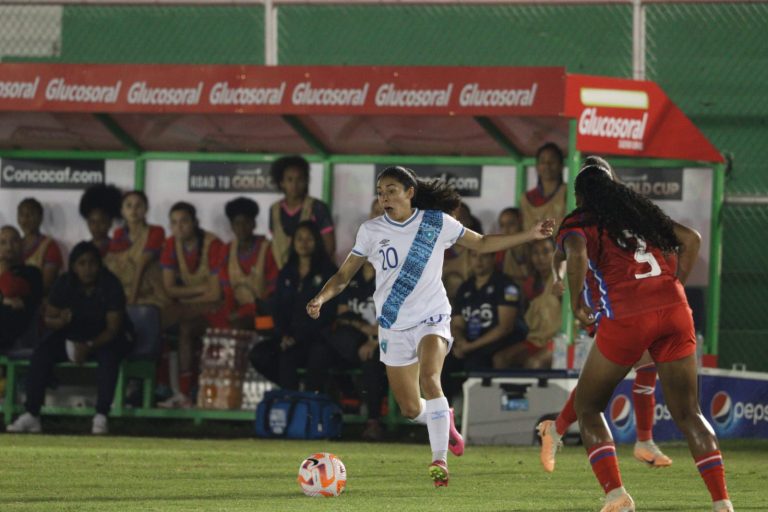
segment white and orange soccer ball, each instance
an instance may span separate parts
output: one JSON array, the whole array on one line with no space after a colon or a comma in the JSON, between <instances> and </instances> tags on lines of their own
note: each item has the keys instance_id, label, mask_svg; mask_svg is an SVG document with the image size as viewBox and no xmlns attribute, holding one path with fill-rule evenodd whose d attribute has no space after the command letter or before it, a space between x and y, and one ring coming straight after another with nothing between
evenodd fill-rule
<instances>
[{"instance_id":1,"label":"white and orange soccer ball","mask_svg":"<svg viewBox=\"0 0 768 512\"><path fill-rule=\"evenodd\" d=\"M343 491L346 485L347 476L345 467L341 460L335 455L330 453L314 453L301 463L297 479L302 492L306 495L312 497L332 497L339 496Z\"/></svg>"}]
</instances>

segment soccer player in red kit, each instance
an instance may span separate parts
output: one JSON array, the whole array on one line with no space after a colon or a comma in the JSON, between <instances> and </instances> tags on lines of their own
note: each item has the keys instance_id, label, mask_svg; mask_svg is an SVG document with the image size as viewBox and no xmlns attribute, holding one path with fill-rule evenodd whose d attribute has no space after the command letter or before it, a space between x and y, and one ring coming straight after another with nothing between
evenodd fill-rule
<instances>
[{"instance_id":1,"label":"soccer player in red kit","mask_svg":"<svg viewBox=\"0 0 768 512\"><path fill-rule=\"evenodd\" d=\"M577 208L564 219L557 236L558 247L565 253L568 285L571 292L571 307L576 318L587 326L599 321L595 343L597 349L591 351L582 370L575 398L575 407L582 437L593 470L607 497L601 512L630 512L635 510L634 502L623 486L613 441L602 415L616 386L647 349L656 364L669 410L675 422L686 438L698 469L711 495L714 512L733 512L726 487L723 462L714 432L700 411L697 392L696 338L691 314L681 281L685 281L696 259L701 236L693 230L674 222L649 200L614 180L609 166L598 159L589 159L587 165L581 169L574 183ZM585 281L589 287L586 297L593 304L584 304L581 294ZM677 269L669 263L677 256Z\"/></svg>"}]
</instances>

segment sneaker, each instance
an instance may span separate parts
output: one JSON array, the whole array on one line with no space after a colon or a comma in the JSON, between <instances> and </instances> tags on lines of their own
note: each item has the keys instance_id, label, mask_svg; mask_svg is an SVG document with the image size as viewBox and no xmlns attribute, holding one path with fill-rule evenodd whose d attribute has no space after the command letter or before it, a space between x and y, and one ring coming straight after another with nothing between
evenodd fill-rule
<instances>
[{"instance_id":1,"label":"sneaker","mask_svg":"<svg viewBox=\"0 0 768 512\"><path fill-rule=\"evenodd\" d=\"M462 435L458 431L455 426L454 417L454 409L450 407L450 421L449 440L449 444L448 449L456 456L463 456L465 444Z\"/></svg>"},{"instance_id":2,"label":"sneaker","mask_svg":"<svg viewBox=\"0 0 768 512\"><path fill-rule=\"evenodd\" d=\"M662 453L658 446L652 441L638 442L635 443L634 452L634 457L638 460L653 468L668 467L672 465L672 461L669 457Z\"/></svg>"},{"instance_id":3,"label":"sneaker","mask_svg":"<svg viewBox=\"0 0 768 512\"><path fill-rule=\"evenodd\" d=\"M383 438L383 430L380 421L377 419L371 419L367 420L365 429L363 431L361 436L363 440L371 442L380 442Z\"/></svg>"},{"instance_id":4,"label":"sneaker","mask_svg":"<svg viewBox=\"0 0 768 512\"><path fill-rule=\"evenodd\" d=\"M733 506L730 500L721 500L713 502L713 512L734 512Z\"/></svg>"},{"instance_id":5,"label":"sneaker","mask_svg":"<svg viewBox=\"0 0 768 512\"><path fill-rule=\"evenodd\" d=\"M97 414L93 417L92 426L92 434L99 435L104 435L109 433L107 416L103 414Z\"/></svg>"},{"instance_id":6,"label":"sneaker","mask_svg":"<svg viewBox=\"0 0 768 512\"><path fill-rule=\"evenodd\" d=\"M538 434L541 440L540 459L542 466L546 472L553 472L555 468L555 459L557 451L562 447L562 437L556 431L554 420L545 420L537 425Z\"/></svg>"},{"instance_id":7,"label":"sneaker","mask_svg":"<svg viewBox=\"0 0 768 512\"><path fill-rule=\"evenodd\" d=\"M175 393L169 398L163 401L157 403L158 408L172 409L184 409L192 407L192 403L190 399L185 395L181 393Z\"/></svg>"},{"instance_id":8,"label":"sneaker","mask_svg":"<svg viewBox=\"0 0 768 512\"><path fill-rule=\"evenodd\" d=\"M437 460L432 462L429 466L429 474L433 481L435 488L440 487L447 487L449 480L449 473L446 462L442 460Z\"/></svg>"},{"instance_id":9,"label":"sneaker","mask_svg":"<svg viewBox=\"0 0 768 512\"><path fill-rule=\"evenodd\" d=\"M6 432L17 433L42 433L41 422L40 418L35 416L28 412L25 412L12 423L6 427Z\"/></svg>"},{"instance_id":10,"label":"sneaker","mask_svg":"<svg viewBox=\"0 0 768 512\"><path fill-rule=\"evenodd\" d=\"M611 498L606 497L606 501L600 512L635 512L635 503L629 494L625 491L617 495L617 497Z\"/></svg>"}]
</instances>

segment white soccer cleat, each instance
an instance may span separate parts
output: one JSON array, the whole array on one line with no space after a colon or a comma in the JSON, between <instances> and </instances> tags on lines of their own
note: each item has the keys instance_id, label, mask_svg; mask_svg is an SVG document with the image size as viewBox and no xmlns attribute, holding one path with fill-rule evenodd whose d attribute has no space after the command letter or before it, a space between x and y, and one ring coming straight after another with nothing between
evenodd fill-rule
<instances>
[{"instance_id":1,"label":"white soccer cleat","mask_svg":"<svg viewBox=\"0 0 768 512\"><path fill-rule=\"evenodd\" d=\"M109 433L108 425L108 420L105 414L97 414L93 417L92 426L92 434L97 435L104 435Z\"/></svg>"},{"instance_id":2,"label":"white soccer cleat","mask_svg":"<svg viewBox=\"0 0 768 512\"><path fill-rule=\"evenodd\" d=\"M38 433L42 432L41 422L39 417L34 417L30 412L26 412L20 416L11 424L7 425L6 430L7 432L16 433Z\"/></svg>"},{"instance_id":3,"label":"white soccer cleat","mask_svg":"<svg viewBox=\"0 0 768 512\"><path fill-rule=\"evenodd\" d=\"M713 512L734 512L733 506L730 500L721 500L713 502Z\"/></svg>"},{"instance_id":4,"label":"white soccer cleat","mask_svg":"<svg viewBox=\"0 0 768 512\"><path fill-rule=\"evenodd\" d=\"M600 512L635 512L635 503L629 494L625 491L613 497L607 497L604 505Z\"/></svg>"}]
</instances>

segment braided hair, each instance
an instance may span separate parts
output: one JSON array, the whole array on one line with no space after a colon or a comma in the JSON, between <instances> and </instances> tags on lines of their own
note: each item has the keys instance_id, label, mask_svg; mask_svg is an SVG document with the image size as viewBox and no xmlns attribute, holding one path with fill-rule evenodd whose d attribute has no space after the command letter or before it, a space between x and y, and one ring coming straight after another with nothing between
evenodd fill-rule
<instances>
[{"instance_id":1,"label":"braided hair","mask_svg":"<svg viewBox=\"0 0 768 512\"><path fill-rule=\"evenodd\" d=\"M681 244L674 232L674 223L660 208L648 199L613 179L615 175L611 166L604 159L597 157L589 157L577 175L574 186L576 195L580 198L581 205L564 218L560 230L574 227L597 226L598 232L599 253L602 248L602 235L605 230L611 239L615 240L620 248L627 251L635 251L637 247L636 237L641 238L649 244L658 248L665 253L676 252ZM624 231L629 231L634 237L627 237Z\"/></svg>"}]
</instances>

